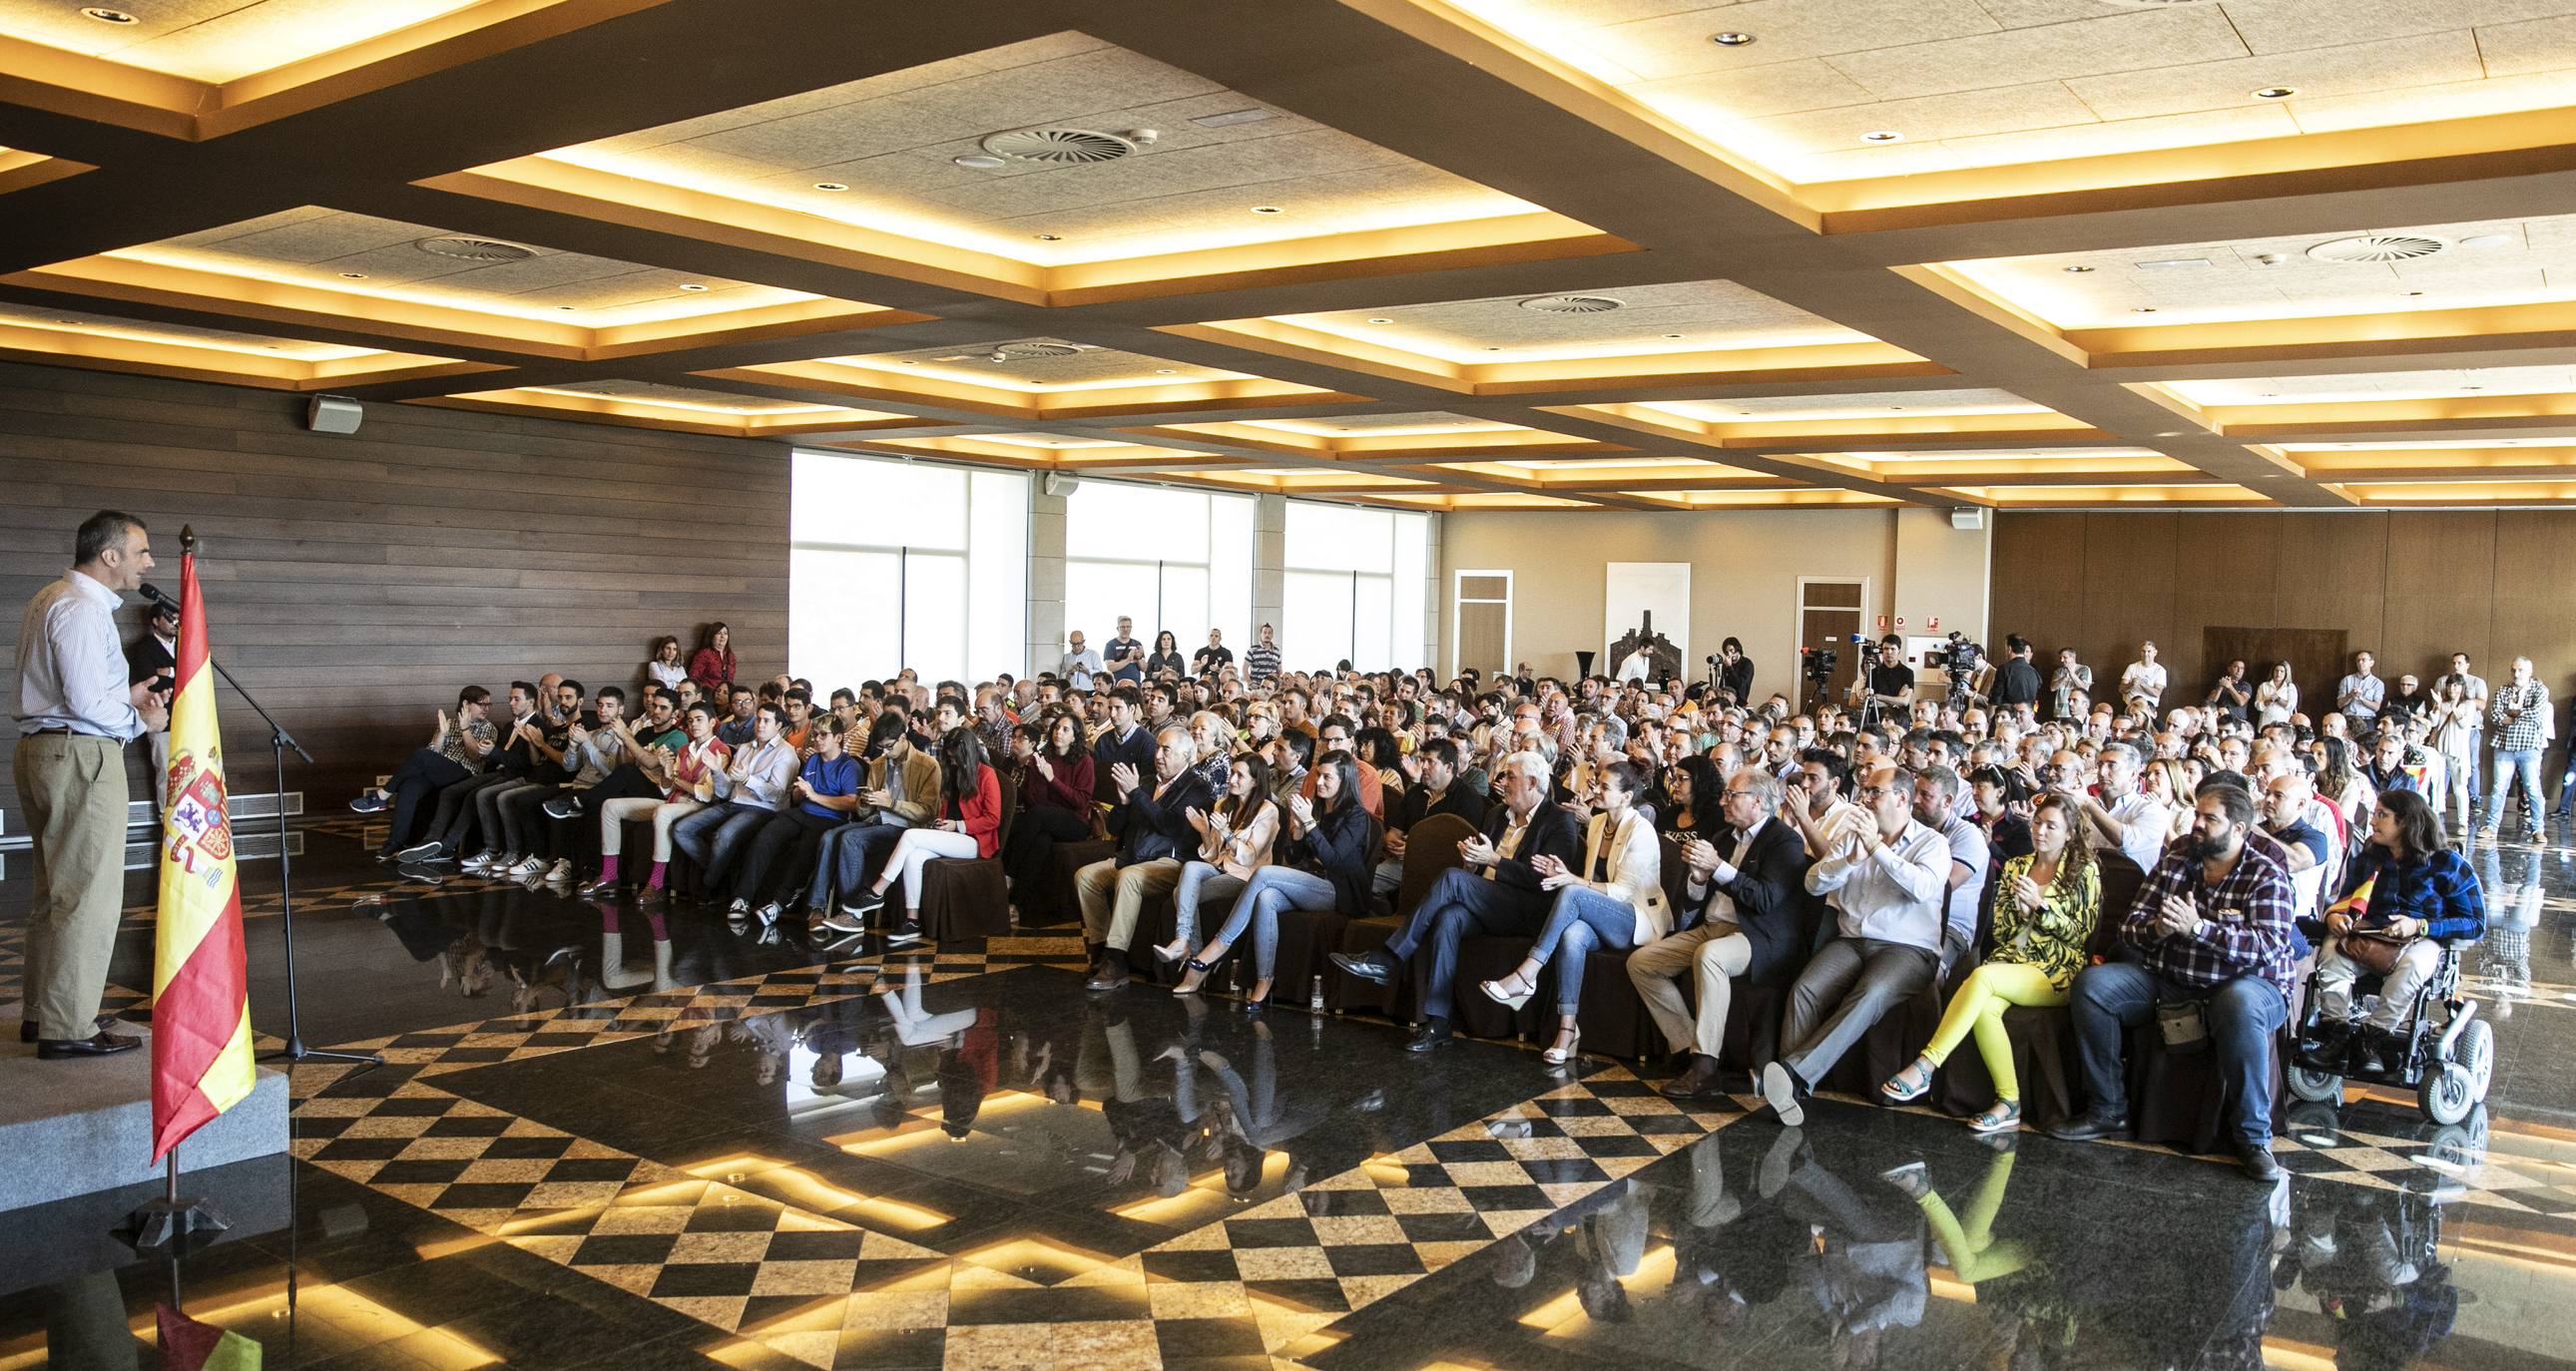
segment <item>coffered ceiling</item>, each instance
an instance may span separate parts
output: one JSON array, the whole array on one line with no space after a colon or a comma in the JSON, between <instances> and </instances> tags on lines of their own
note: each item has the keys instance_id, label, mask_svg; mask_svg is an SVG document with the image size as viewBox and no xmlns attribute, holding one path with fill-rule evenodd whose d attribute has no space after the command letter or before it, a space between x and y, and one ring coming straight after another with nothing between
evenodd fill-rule
<instances>
[{"instance_id":1,"label":"coffered ceiling","mask_svg":"<svg viewBox=\"0 0 2576 1371\"><path fill-rule=\"evenodd\" d=\"M1426 509L2556 504L2576 493L2576 0L1264 0L1212 22L1193 0L1099 0L1076 11L1003 0L839 6L791 0L0 0L0 358L424 405Z\"/></svg>"}]
</instances>

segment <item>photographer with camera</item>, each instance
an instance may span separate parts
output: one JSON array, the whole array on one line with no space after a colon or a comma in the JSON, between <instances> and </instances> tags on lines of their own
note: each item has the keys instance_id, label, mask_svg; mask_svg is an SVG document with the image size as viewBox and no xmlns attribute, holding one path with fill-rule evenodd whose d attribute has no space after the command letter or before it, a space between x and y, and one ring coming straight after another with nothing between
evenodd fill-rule
<instances>
[{"instance_id":1,"label":"photographer with camera","mask_svg":"<svg viewBox=\"0 0 2576 1371\"><path fill-rule=\"evenodd\" d=\"M1945 646L1927 653L1924 665L1942 671L1947 681L1946 704L1961 711L1984 702L1985 697L1978 689L1984 669L1982 647L1966 639L1963 631L1954 629L1948 633Z\"/></svg>"},{"instance_id":2,"label":"photographer with camera","mask_svg":"<svg viewBox=\"0 0 2576 1371\"><path fill-rule=\"evenodd\" d=\"M1741 642L1735 637L1729 636L1722 640L1719 654L1708 658L1713 683L1732 703L1749 706L1755 667L1751 659L1745 655Z\"/></svg>"},{"instance_id":3,"label":"photographer with camera","mask_svg":"<svg viewBox=\"0 0 2576 1371\"><path fill-rule=\"evenodd\" d=\"M1878 641L1876 659L1854 682L1848 693L1848 700L1862 711L1862 720L1864 727L1886 711L1894 710L1900 717L1911 707L1917 683L1916 672L1902 662L1902 639L1892 633ZM1855 645L1868 645L1867 637L1854 635Z\"/></svg>"}]
</instances>

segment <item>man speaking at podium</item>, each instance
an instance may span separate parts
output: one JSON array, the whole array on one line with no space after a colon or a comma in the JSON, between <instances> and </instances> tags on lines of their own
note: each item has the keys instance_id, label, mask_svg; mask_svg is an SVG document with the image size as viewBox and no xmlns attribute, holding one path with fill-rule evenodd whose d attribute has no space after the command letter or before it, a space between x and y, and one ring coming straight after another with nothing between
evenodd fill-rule
<instances>
[{"instance_id":1,"label":"man speaking at podium","mask_svg":"<svg viewBox=\"0 0 2576 1371\"><path fill-rule=\"evenodd\" d=\"M137 589L153 566L145 524L128 514L101 510L79 526L71 570L42 589L26 606L18 643L18 703L14 779L34 844L34 893L25 956L25 1013L20 1039L34 1042L45 1060L108 1055L141 1046L141 1038L108 1031L98 1014L122 903L127 791L122 748L144 732L166 727L166 709L154 692L158 679L131 683L114 614L123 594Z\"/></svg>"}]
</instances>

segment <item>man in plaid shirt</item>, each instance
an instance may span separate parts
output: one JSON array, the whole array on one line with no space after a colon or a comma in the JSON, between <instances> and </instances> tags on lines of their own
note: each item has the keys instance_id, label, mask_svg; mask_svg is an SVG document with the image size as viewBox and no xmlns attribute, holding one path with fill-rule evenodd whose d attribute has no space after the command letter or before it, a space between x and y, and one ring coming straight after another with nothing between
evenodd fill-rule
<instances>
[{"instance_id":1,"label":"man in plaid shirt","mask_svg":"<svg viewBox=\"0 0 2576 1371\"><path fill-rule=\"evenodd\" d=\"M2541 837L2538 817L2543 804L2540 792L2539 766L2554 725L2547 687L2534 678L2532 661L2526 656L2513 659L2510 679L2495 690L2487 717L2487 735L2494 749L2492 780L2476 835L2482 840L2491 839L2497 830L2507 792L2518 782L2521 788L2520 810L2524 841L2537 842Z\"/></svg>"},{"instance_id":2,"label":"man in plaid shirt","mask_svg":"<svg viewBox=\"0 0 2576 1371\"><path fill-rule=\"evenodd\" d=\"M2087 968L2075 980L2070 1004L2091 1108L2051 1130L2056 1137L2080 1141L2116 1135L2128 1129L2122 1050L2124 1028L2149 1022L2162 1001L2203 1000L2206 1026L2218 1068L2229 1080L2228 1106L2239 1159L2253 1178L2270 1182L2282 1173L2270 1154L2270 1044L2286 1019L2294 962L2292 882L2275 848L2247 843L2256 812L2247 790L2215 781L2200 790L2190 837L2171 845L2145 881L2120 927L2125 959Z\"/></svg>"}]
</instances>

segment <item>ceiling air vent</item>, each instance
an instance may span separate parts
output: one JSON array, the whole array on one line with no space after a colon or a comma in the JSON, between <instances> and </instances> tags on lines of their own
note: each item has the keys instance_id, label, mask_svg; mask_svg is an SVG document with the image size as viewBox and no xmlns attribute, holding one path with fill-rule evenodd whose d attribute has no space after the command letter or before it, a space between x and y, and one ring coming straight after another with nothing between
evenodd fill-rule
<instances>
[{"instance_id":1,"label":"ceiling air vent","mask_svg":"<svg viewBox=\"0 0 2576 1371\"><path fill-rule=\"evenodd\" d=\"M986 152L1022 161L1056 165L1094 164L1124 158L1137 152L1137 143L1126 136L1090 130L1066 128L1033 128L996 133L981 140L980 145Z\"/></svg>"},{"instance_id":2,"label":"ceiling air vent","mask_svg":"<svg viewBox=\"0 0 2576 1371\"><path fill-rule=\"evenodd\" d=\"M1622 301L1607 297L1587 295L1556 295L1521 300L1520 308L1536 312L1554 314L1590 314L1614 311L1625 307Z\"/></svg>"},{"instance_id":3,"label":"ceiling air vent","mask_svg":"<svg viewBox=\"0 0 2576 1371\"><path fill-rule=\"evenodd\" d=\"M2444 252L2450 245L2446 240L2419 234L2368 234L2327 241L2307 248L2306 255L2320 261L2351 264L2371 264L2414 260Z\"/></svg>"},{"instance_id":4,"label":"ceiling air vent","mask_svg":"<svg viewBox=\"0 0 2576 1371\"><path fill-rule=\"evenodd\" d=\"M449 236L420 240L415 245L422 251L448 258L481 263L497 263L527 260L537 255L535 250L515 244L476 237Z\"/></svg>"},{"instance_id":5,"label":"ceiling air vent","mask_svg":"<svg viewBox=\"0 0 2576 1371\"><path fill-rule=\"evenodd\" d=\"M1070 344L1046 342L1005 343L994 348L989 356L995 362L1069 357L1078 355L1084 349Z\"/></svg>"}]
</instances>

